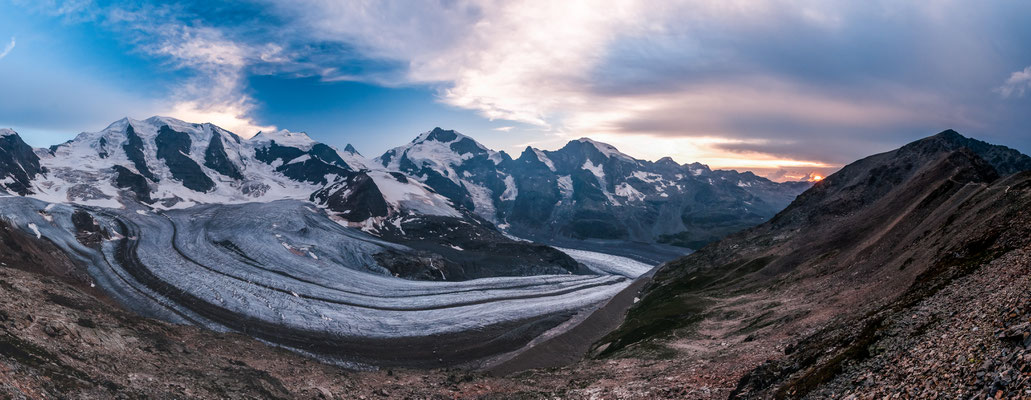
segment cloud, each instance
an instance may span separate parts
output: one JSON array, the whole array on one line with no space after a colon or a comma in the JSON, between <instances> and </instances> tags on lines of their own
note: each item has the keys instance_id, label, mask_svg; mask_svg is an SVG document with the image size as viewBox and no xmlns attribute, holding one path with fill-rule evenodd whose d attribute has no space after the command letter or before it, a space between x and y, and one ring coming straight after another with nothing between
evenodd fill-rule
<instances>
[{"instance_id":1,"label":"cloud","mask_svg":"<svg viewBox=\"0 0 1031 400\"><path fill-rule=\"evenodd\" d=\"M617 0L600 7L588 2L536 0L369 1L301 0L290 2L261 1L291 26L305 28L289 35L316 43L346 43L366 58L397 63L404 67L377 71L373 74L341 74L339 80L371 80L383 85L427 85L437 89L440 102L477 112L488 119L520 122L559 136L548 140L599 135L635 135L625 146L629 153L644 154L654 147L644 138L665 138L689 141L707 136L746 140L795 138L808 144L794 150L769 148L783 155L837 163L892 146L946 128L971 129L988 127L992 112L958 100L992 85L987 80L999 55L984 43L987 25L998 24L1004 15L1020 15L1020 10L974 7L960 1L946 0L936 5L885 1L855 3L840 1L671 1ZM706 149L710 158L748 163L743 154L715 146ZM828 136L859 136L854 140L821 140ZM763 154L761 142L748 157Z\"/></svg>"},{"instance_id":2,"label":"cloud","mask_svg":"<svg viewBox=\"0 0 1031 400\"><path fill-rule=\"evenodd\" d=\"M407 68L383 79L393 80L395 84L425 84L438 86L441 101L454 106L476 110L489 119L500 119L551 127L553 113L564 111L564 103L587 100L580 92L582 80L604 57L611 32L622 32L646 18L647 3L636 1L612 1L603 8L584 2L522 1L446 1L414 4L403 1L364 1L346 2L303 0L298 2L274 4L285 14L294 16L302 26L310 26L313 39L353 43L366 57L403 61Z\"/></svg>"},{"instance_id":3,"label":"cloud","mask_svg":"<svg viewBox=\"0 0 1031 400\"><path fill-rule=\"evenodd\" d=\"M504 126L500 127L494 128L495 131L505 132L509 132L513 130L515 128L512 126Z\"/></svg>"},{"instance_id":4,"label":"cloud","mask_svg":"<svg viewBox=\"0 0 1031 400\"><path fill-rule=\"evenodd\" d=\"M259 49L223 38L218 30L207 28L193 28L178 26L167 26L157 30L162 40L144 47L146 51L169 58L180 68L189 69L196 72L195 76L181 84L176 90L174 95L177 100L166 113L171 116L185 120L211 122L245 137L250 137L261 131L275 130L276 126L260 126L250 116L254 108L254 100L246 93L243 84L247 66L254 61L249 58L256 57L263 60L276 60L278 50L271 46Z\"/></svg>"},{"instance_id":5,"label":"cloud","mask_svg":"<svg viewBox=\"0 0 1031 400\"><path fill-rule=\"evenodd\" d=\"M15 37L12 37L10 43L4 47L4 48L0 53L0 59L2 59L6 57L14 48L16 44Z\"/></svg>"},{"instance_id":6,"label":"cloud","mask_svg":"<svg viewBox=\"0 0 1031 400\"><path fill-rule=\"evenodd\" d=\"M1028 89L1031 89L1031 65L1023 70L1014 72L1011 75L1006 81L1003 86L996 88L996 92L1005 98L1014 97L1023 97Z\"/></svg>"},{"instance_id":7,"label":"cloud","mask_svg":"<svg viewBox=\"0 0 1031 400\"><path fill-rule=\"evenodd\" d=\"M799 177L948 128L989 131L1000 112L987 107L1002 66L1026 59L1027 16L1031 5L982 7L960 0L934 2L787 0L760 2L745 0L613 0L600 7L594 2L538 0L351 0L241 1L228 6L215 2L185 1L170 7L124 2L102 7L87 0L48 1L45 10L70 19L94 19L127 36L134 47L168 61L170 68L192 72L174 91L167 112L185 119L219 119L245 135L267 128L254 121L257 101L251 97L246 81L252 75L314 76L326 82L358 81L391 87L417 87L433 89L441 103L474 111L491 120L512 121L514 132L535 132L541 145L559 145L570 138L589 136L606 139L632 155L645 158L676 154L681 161L706 161L716 166L762 169L781 176ZM996 92L1005 97L1021 97L1031 86L1031 67L1013 74Z\"/></svg>"},{"instance_id":8,"label":"cloud","mask_svg":"<svg viewBox=\"0 0 1031 400\"><path fill-rule=\"evenodd\" d=\"M262 131L266 132L278 130L276 126L261 126L245 116L248 112L249 106L245 104L203 104L187 101L175 103L172 109L167 112L168 115L185 121L202 121L209 122L245 137L250 137Z\"/></svg>"},{"instance_id":9,"label":"cloud","mask_svg":"<svg viewBox=\"0 0 1031 400\"><path fill-rule=\"evenodd\" d=\"M189 11L183 5L168 5L127 2L97 3L87 0L47 0L27 5L36 8L42 13L60 17L70 23L93 23L115 32L138 51L159 58L170 70L187 72L170 90L171 94L156 109L156 113L191 121L215 123L244 137L249 137L262 130L276 129L274 126L263 126L254 121L255 101L247 93L244 81L249 73L248 68L256 63L274 63L284 61L280 54L281 48L272 43L259 43L231 38L226 26L205 22L201 16Z\"/></svg>"},{"instance_id":10,"label":"cloud","mask_svg":"<svg viewBox=\"0 0 1031 400\"><path fill-rule=\"evenodd\" d=\"M187 24L175 18L168 18L167 22L159 23L170 11L161 8L130 11L123 9L113 9L108 15L109 20L136 35L139 49L150 54L166 58L174 68L192 71L193 75L179 84L173 91L173 101L161 113L188 121L201 121L214 123L244 137L250 137L263 130L275 130L276 126L263 126L255 122L251 116L256 103L245 91L244 82L248 66L257 62L279 62L281 48L272 44L251 44L227 38L222 30L201 24Z\"/></svg>"}]
</instances>

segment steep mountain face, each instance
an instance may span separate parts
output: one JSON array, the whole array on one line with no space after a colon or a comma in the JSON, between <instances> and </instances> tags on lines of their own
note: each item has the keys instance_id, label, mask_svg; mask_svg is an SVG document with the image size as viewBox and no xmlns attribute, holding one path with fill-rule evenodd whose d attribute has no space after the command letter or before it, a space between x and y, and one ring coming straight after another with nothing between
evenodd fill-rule
<instances>
[{"instance_id":1,"label":"steep mountain face","mask_svg":"<svg viewBox=\"0 0 1031 400\"><path fill-rule=\"evenodd\" d=\"M31 181L41 174L46 172L45 168L41 167L39 159L34 153L33 149L29 146L13 131L9 129L0 129L0 179L0 188L22 195L32 193Z\"/></svg>"},{"instance_id":2,"label":"steep mountain face","mask_svg":"<svg viewBox=\"0 0 1031 400\"><path fill-rule=\"evenodd\" d=\"M574 140L557 151L544 151L528 147L515 159L504 152L496 152L457 132L437 128L420 136L408 144L388 151L376 160L381 166L402 171L455 202L518 235L536 238L618 239L650 242L660 240L688 247L696 247L730 233L763 222L780 210L810 184L801 182L776 183L747 172L713 171L701 164L680 165L668 158L653 162L638 160L621 153L612 146L587 139Z\"/></svg>"},{"instance_id":3,"label":"steep mountain face","mask_svg":"<svg viewBox=\"0 0 1031 400\"><path fill-rule=\"evenodd\" d=\"M910 320L916 307L971 273L1015 252L1026 251L1031 243L1031 213L1031 173L1021 172L1000 179L1001 171L1010 172L1030 165L1026 156L1005 147L990 145L947 131L887 153L872 156L849 165L815 185L767 223L733 235L663 267L628 314L622 326L607 337L596 351L605 356L633 354L675 341L672 337L706 337L732 345L737 358L723 361L756 368L743 377L733 395L748 398L801 397L818 390L851 365L871 358L874 346L891 331L888 321ZM772 359L760 365L753 358L758 351ZM770 353L770 348L789 344L782 354ZM814 398L837 397L841 392L824 392ZM801 341L794 335L805 332Z\"/></svg>"},{"instance_id":4,"label":"steep mountain face","mask_svg":"<svg viewBox=\"0 0 1031 400\"><path fill-rule=\"evenodd\" d=\"M954 152L969 152L983 164L987 163L998 175L1003 176L1026 170L1031 170L1031 158L1012 149L964 137L950 129L936 135L906 145L894 151L867 157L828 177L822 182L803 194L774 219L773 224L779 226L813 224L817 219L846 216L867 205L878 200L918 173L920 169L936 157Z\"/></svg>"}]
</instances>

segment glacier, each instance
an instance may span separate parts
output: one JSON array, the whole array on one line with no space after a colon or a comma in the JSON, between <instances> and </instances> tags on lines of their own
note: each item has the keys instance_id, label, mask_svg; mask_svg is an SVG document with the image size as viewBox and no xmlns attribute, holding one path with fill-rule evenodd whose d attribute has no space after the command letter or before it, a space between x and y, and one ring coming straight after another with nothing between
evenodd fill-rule
<instances>
[{"instance_id":1,"label":"glacier","mask_svg":"<svg viewBox=\"0 0 1031 400\"><path fill-rule=\"evenodd\" d=\"M237 332L337 363L358 367L381 366L433 367L478 365L494 355L518 350L539 335L565 323L578 313L596 307L630 285L636 276L649 270L651 266L616 257L576 250L565 250L599 275L551 275L487 278L456 282L412 281L391 276L375 257L383 251L410 251L404 247L337 223L325 211L303 201L289 200L255 203L197 205L185 208L148 210L51 203L20 196L0 197L0 213L12 226L55 243L86 266L95 284L126 307L146 316L228 332ZM105 240L93 245L78 242L72 214L87 211L105 233Z\"/></svg>"}]
</instances>

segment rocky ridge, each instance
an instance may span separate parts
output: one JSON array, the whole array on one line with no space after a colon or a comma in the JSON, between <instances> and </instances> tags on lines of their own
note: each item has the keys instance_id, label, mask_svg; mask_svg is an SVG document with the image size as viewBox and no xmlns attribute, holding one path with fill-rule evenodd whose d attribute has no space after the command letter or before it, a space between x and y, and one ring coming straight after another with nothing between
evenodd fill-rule
<instances>
[{"instance_id":1,"label":"rocky ridge","mask_svg":"<svg viewBox=\"0 0 1031 400\"><path fill-rule=\"evenodd\" d=\"M874 355L878 338L888 337L884 321L910 316L904 311L956 284L960 278L1028 245L1029 173L1017 173L1001 179L998 172L1008 165L1026 164L1028 157L999 147L967 147L968 140L947 131L887 153L872 156L849 165L813 187L767 223L729 237L662 268L618 330L612 333L595 351L603 357L632 357L686 341L678 338L712 335L733 346L748 347L754 343L784 346L781 355L774 354L743 377L731 395L744 398L823 396L818 390L852 365ZM1011 154L1009 158L985 158L983 154ZM1023 268L1018 260L1004 264L1008 268ZM790 335L802 335L802 339L790 340Z\"/></svg>"}]
</instances>

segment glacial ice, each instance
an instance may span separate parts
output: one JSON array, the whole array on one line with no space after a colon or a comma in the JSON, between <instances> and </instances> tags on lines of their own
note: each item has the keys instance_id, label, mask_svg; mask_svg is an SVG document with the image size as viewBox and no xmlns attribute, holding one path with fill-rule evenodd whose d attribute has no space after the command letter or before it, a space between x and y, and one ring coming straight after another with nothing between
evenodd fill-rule
<instances>
[{"instance_id":1,"label":"glacial ice","mask_svg":"<svg viewBox=\"0 0 1031 400\"><path fill-rule=\"evenodd\" d=\"M46 237L84 264L97 284L124 305L144 315L224 331L234 331L335 361L377 365L447 365L466 364L523 346L535 336L564 322L577 312L598 305L615 295L652 266L601 254L575 250L563 250L600 274L490 278L458 282L411 281L393 277L376 260L375 254L390 249L409 250L332 221L325 213L313 213L308 202L289 200L260 203L194 206L188 209L162 210L140 214L133 210L50 204L32 198L0 197L0 212L15 225ZM87 209L112 236L96 249L77 243L70 215L77 209ZM400 355L392 346L412 346ZM40 211L45 209L52 218L49 222Z\"/></svg>"}]
</instances>

